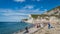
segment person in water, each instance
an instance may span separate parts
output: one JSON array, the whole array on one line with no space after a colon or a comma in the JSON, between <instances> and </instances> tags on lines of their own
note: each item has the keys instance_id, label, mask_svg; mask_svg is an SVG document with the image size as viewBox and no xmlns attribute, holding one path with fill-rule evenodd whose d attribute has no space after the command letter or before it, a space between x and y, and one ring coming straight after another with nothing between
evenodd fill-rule
<instances>
[{"instance_id":1,"label":"person in water","mask_svg":"<svg viewBox=\"0 0 60 34\"><path fill-rule=\"evenodd\" d=\"M28 27L25 28L26 32L24 33L28 33L29 32Z\"/></svg>"}]
</instances>

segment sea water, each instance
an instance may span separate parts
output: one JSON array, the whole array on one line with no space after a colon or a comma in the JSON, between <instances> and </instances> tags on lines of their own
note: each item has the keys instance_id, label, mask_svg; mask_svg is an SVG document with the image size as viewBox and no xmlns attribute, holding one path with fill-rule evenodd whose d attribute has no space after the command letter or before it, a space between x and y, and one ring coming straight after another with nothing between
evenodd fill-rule
<instances>
[{"instance_id":1,"label":"sea water","mask_svg":"<svg viewBox=\"0 0 60 34\"><path fill-rule=\"evenodd\" d=\"M15 22L0 22L0 34L11 34L20 30L26 28L24 27L28 26L32 24L27 23Z\"/></svg>"}]
</instances>

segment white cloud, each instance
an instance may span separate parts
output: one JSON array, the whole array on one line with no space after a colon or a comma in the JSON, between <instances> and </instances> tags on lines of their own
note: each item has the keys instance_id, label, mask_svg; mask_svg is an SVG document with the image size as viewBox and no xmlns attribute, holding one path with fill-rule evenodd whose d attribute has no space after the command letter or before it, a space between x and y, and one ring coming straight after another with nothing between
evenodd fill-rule
<instances>
[{"instance_id":1,"label":"white cloud","mask_svg":"<svg viewBox=\"0 0 60 34\"><path fill-rule=\"evenodd\" d=\"M10 12L14 12L13 11L12 9L0 9L0 12L5 12L3 13L8 12L6 13Z\"/></svg>"},{"instance_id":2,"label":"white cloud","mask_svg":"<svg viewBox=\"0 0 60 34\"><path fill-rule=\"evenodd\" d=\"M28 16L30 14L40 14L44 12L45 11L47 11L47 9L44 9L44 11L40 10L39 8L35 9L33 8L36 6L30 5L31 6L27 5L25 6L21 9L17 10L7 9L0 9L0 16L2 15L4 17L0 17L0 18L0 22L2 18L2 22L3 20L8 21L18 21L22 19L27 18L26 16Z\"/></svg>"},{"instance_id":3,"label":"white cloud","mask_svg":"<svg viewBox=\"0 0 60 34\"><path fill-rule=\"evenodd\" d=\"M25 0L13 0L16 2L25 2Z\"/></svg>"},{"instance_id":4,"label":"white cloud","mask_svg":"<svg viewBox=\"0 0 60 34\"><path fill-rule=\"evenodd\" d=\"M31 1L35 1L39 2L41 0L33 0Z\"/></svg>"},{"instance_id":5,"label":"white cloud","mask_svg":"<svg viewBox=\"0 0 60 34\"><path fill-rule=\"evenodd\" d=\"M2 15L9 16L22 16L27 15L29 14L19 13L5 13Z\"/></svg>"},{"instance_id":6,"label":"white cloud","mask_svg":"<svg viewBox=\"0 0 60 34\"><path fill-rule=\"evenodd\" d=\"M18 10L18 12L28 14L41 14L41 12L44 12L38 8L36 9L26 9Z\"/></svg>"},{"instance_id":7,"label":"white cloud","mask_svg":"<svg viewBox=\"0 0 60 34\"><path fill-rule=\"evenodd\" d=\"M0 13L2 13L4 15L9 15L7 16L14 15L26 15L28 14L21 13L17 10L7 9L0 9Z\"/></svg>"},{"instance_id":8,"label":"white cloud","mask_svg":"<svg viewBox=\"0 0 60 34\"><path fill-rule=\"evenodd\" d=\"M41 14L41 12L44 13L42 12L46 10L41 11L43 10L40 10L40 8L35 9L35 6L33 5L27 5L22 8L23 9L18 10L18 12L28 14Z\"/></svg>"},{"instance_id":9,"label":"white cloud","mask_svg":"<svg viewBox=\"0 0 60 34\"><path fill-rule=\"evenodd\" d=\"M24 18L28 18L27 17L28 14L22 13L19 12L14 10L8 9L0 9L0 21L19 21Z\"/></svg>"},{"instance_id":10,"label":"white cloud","mask_svg":"<svg viewBox=\"0 0 60 34\"><path fill-rule=\"evenodd\" d=\"M19 16L9 16L7 17L0 17L0 21L3 22L3 21L6 22L20 22L22 18L23 19L27 17Z\"/></svg>"},{"instance_id":11,"label":"white cloud","mask_svg":"<svg viewBox=\"0 0 60 34\"><path fill-rule=\"evenodd\" d=\"M35 7L32 5L26 5L26 6L22 8L26 9L33 9Z\"/></svg>"}]
</instances>

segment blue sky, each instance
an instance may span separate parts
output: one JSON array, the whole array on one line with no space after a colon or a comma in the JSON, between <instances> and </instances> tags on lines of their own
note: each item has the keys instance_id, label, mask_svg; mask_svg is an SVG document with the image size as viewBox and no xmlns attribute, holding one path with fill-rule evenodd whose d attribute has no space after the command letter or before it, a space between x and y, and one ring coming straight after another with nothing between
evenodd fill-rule
<instances>
[{"instance_id":1,"label":"blue sky","mask_svg":"<svg viewBox=\"0 0 60 34\"><path fill-rule=\"evenodd\" d=\"M9 21L13 22L17 21L16 22L21 20L22 19L27 18L29 14L41 14L48 10L49 10L57 6L60 6L60 0L0 0L0 22L3 21L3 22L6 21L4 22L8 21L9 23Z\"/></svg>"}]
</instances>

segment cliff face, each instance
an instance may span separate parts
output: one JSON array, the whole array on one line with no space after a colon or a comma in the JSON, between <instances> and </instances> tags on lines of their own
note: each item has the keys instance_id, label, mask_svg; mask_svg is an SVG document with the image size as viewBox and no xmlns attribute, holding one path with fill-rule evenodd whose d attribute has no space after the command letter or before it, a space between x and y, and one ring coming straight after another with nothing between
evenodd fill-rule
<instances>
[{"instance_id":1,"label":"cliff face","mask_svg":"<svg viewBox=\"0 0 60 34\"><path fill-rule=\"evenodd\" d=\"M48 12L46 12L42 14L31 14L32 18L37 18L38 16L43 17L49 16L48 17L54 16L60 18L60 6L57 7L52 9L47 11Z\"/></svg>"},{"instance_id":2,"label":"cliff face","mask_svg":"<svg viewBox=\"0 0 60 34\"><path fill-rule=\"evenodd\" d=\"M51 17L54 16L58 18L60 18L60 6L57 7L52 9L48 11L43 14L32 14L28 16L31 17L35 19L39 18L37 17L42 17L43 18L47 16L47 17ZM29 19L24 19L27 21Z\"/></svg>"}]
</instances>

